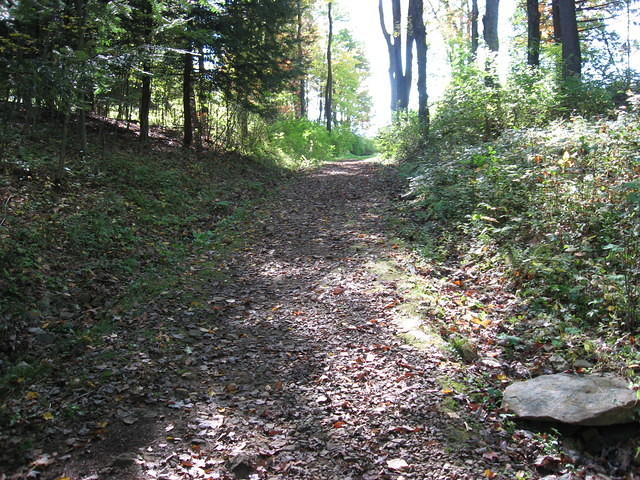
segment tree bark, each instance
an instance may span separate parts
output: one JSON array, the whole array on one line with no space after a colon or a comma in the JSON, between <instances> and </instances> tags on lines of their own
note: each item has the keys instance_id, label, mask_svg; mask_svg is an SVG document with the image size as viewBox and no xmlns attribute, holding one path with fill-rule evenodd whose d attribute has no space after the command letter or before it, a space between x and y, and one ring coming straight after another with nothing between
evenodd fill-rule
<instances>
[{"instance_id":1,"label":"tree bark","mask_svg":"<svg viewBox=\"0 0 640 480\"><path fill-rule=\"evenodd\" d=\"M191 53L184 53L183 86L183 102L184 124L184 131L183 146L189 148L193 142L193 115L191 97L192 99L192 81L193 59Z\"/></svg>"},{"instance_id":2,"label":"tree bark","mask_svg":"<svg viewBox=\"0 0 640 480\"><path fill-rule=\"evenodd\" d=\"M486 7L485 14L483 17L483 33L484 39L488 47L491 52L497 52L499 49L498 26L498 22L499 0L486 0Z\"/></svg>"},{"instance_id":3,"label":"tree bark","mask_svg":"<svg viewBox=\"0 0 640 480\"><path fill-rule=\"evenodd\" d=\"M427 47L426 32L423 15L424 13L424 5L423 0L410 0L409 7L409 14L416 46L416 51L418 74L418 80L417 84L418 92L418 116L425 132L428 132L429 120L428 100L427 87Z\"/></svg>"},{"instance_id":4,"label":"tree bark","mask_svg":"<svg viewBox=\"0 0 640 480\"><path fill-rule=\"evenodd\" d=\"M563 78L566 80L570 78L580 79L581 75L581 64L582 60L576 16L575 0L562 0L559 5L560 23L560 27L562 35Z\"/></svg>"},{"instance_id":5,"label":"tree bark","mask_svg":"<svg viewBox=\"0 0 640 480\"><path fill-rule=\"evenodd\" d=\"M396 79L396 73L397 69L396 62L395 47L394 43L397 42L397 39L393 40L386 27L384 13L383 0L379 0L379 14L382 32L386 42L389 56L389 76L391 95L391 103L390 105L392 113L396 111L398 107L398 93Z\"/></svg>"},{"instance_id":6,"label":"tree bark","mask_svg":"<svg viewBox=\"0 0 640 480\"><path fill-rule=\"evenodd\" d=\"M150 68L149 63L142 66L144 71L142 78L142 83L140 103L139 111L140 131L139 137L141 142L145 142L149 136L149 116L151 101L151 76L149 72Z\"/></svg>"},{"instance_id":7,"label":"tree bark","mask_svg":"<svg viewBox=\"0 0 640 480\"><path fill-rule=\"evenodd\" d=\"M307 118L306 80L305 75L303 72L298 82L298 90L297 99L298 103L297 108L297 118L302 119ZM297 0L297 31L298 53L298 60L302 66L304 60L303 41L303 9L301 0Z\"/></svg>"},{"instance_id":8,"label":"tree bark","mask_svg":"<svg viewBox=\"0 0 640 480\"><path fill-rule=\"evenodd\" d=\"M330 133L332 130L333 110L332 112L333 86L332 57L333 24L332 11L332 0L328 0L328 19L329 25L327 49L327 76L325 94L325 112L326 128Z\"/></svg>"},{"instance_id":9,"label":"tree bark","mask_svg":"<svg viewBox=\"0 0 640 480\"><path fill-rule=\"evenodd\" d=\"M408 29L405 44L405 63L403 68L402 53L403 44L401 27L402 17L400 0L392 0L392 11L393 29L392 33L388 32L385 22L383 2L379 0L379 13L382 32L386 42L389 56L389 74L391 89L391 109L393 113L399 110L406 110L408 107L413 65L412 57L413 53L412 51L414 39L411 25L408 25Z\"/></svg>"},{"instance_id":10,"label":"tree bark","mask_svg":"<svg viewBox=\"0 0 640 480\"><path fill-rule=\"evenodd\" d=\"M527 12L528 38L527 61L528 65L534 67L538 67L540 62L540 44L541 40L540 19L539 0L527 0Z\"/></svg>"},{"instance_id":11,"label":"tree bark","mask_svg":"<svg viewBox=\"0 0 640 480\"><path fill-rule=\"evenodd\" d=\"M476 59L479 43L479 36L478 21L479 15L478 0L472 0L471 13L470 22L471 20L471 51L472 59Z\"/></svg>"},{"instance_id":12,"label":"tree bark","mask_svg":"<svg viewBox=\"0 0 640 480\"><path fill-rule=\"evenodd\" d=\"M560 4L561 0L552 0L552 9L553 31L554 43L560 44L562 40L562 35L560 19Z\"/></svg>"}]
</instances>

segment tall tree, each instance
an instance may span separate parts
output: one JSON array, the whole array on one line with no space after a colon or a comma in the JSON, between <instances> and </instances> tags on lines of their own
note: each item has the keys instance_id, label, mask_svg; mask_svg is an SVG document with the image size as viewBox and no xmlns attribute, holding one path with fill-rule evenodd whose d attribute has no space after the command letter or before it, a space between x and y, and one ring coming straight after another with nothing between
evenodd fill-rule
<instances>
[{"instance_id":1,"label":"tall tree","mask_svg":"<svg viewBox=\"0 0 640 480\"><path fill-rule=\"evenodd\" d=\"M563 0L559 2L559 22L561 33L562 54L563 64L563 78L566 80L570 78L580 79L581 75L581 66L582 60L577 21L575 0Z\"/></svg>"},{"instance_id":2,"label":"tall tree","mask_svg":"<svg viewBox=\"0 0 640 480\"><path fill-rule=\"evenodd\" d=\"M403 43L402 29L402 12L400 0L391 0L392 12L392 32L388 31L385 18L383 0L379 0L379 14L381 27L387 46L389 58L389 75L391 90L391 111L406 110L408 107L413 65L412 55L413 49L413 28L407 28L405 41ZM404 64L402 59L403 45L405 49L405 59Z\"/></svg>"},{"instance_id":3,"label":"tall tree","mask_svg":"<svg viewBox=\"0 0 640 480\"><path fill-rule=\"evenodd\" d=\"M533 67L539 66L540 62L540 46L541 40L540 17L540 11L539 0L527 0L526 6L527 12L527 64Z\"/></svg>"},{"instance_id":4,"label":"tall tree","mask_svg":"<svg viewBox=\"0 0 640 480\"><path fill-rule=\"evenodd\" d=\"M483 36L488 48L492 52L498 52L499 48L498 27L499 0L486 0L485 9L485 13L483 17Z\"/></svg>"},{"instance_id":5,"label":"tall tree","mask_svg":"<svg viewBox=\"0 0 640 480\"><path fill-rule=\"evenodd\" d=\"M152 40L153 23L153 8L150 0L140 0L141 6L134 11L139 18L137 22L140 27L143 41L143 57L141 77L141 90L139 110L140 135L139 137L141 142L145 142L149 135L149 116L151 104L151 85L152 81L150 52Z\"/></svg>"},{"instance_id":6,"label":"tall tree","mask_svg":"<svg viewBox=\"0 0 640 480\"><path fill-rule=\"evenodd\" d=\"M192 80L193 72L193 56L190 51L183 54L184 63L183 74L183 126L184 130L183 143L184 147L190 147L193 142L193 110L192 106L193 92Z\"/></svg>"},{"instance_id":7,"label":"tall tree","mask_svg":"<svg viewBox=\"0 0 640 480\"><path fill-rule=\"evenodd\" d=\"M478 21L479 15L478 0L472 0L471 10L470 14L471 32L471 51L472 59L475 59L476 57L479 44L479 36Z\"/></svg>"},{"instance_id":8,"label":"tall tree","mask_svg":"<svg viewBox=\"0 0 640 480\"><path fill-rule=\"evenodd\" d=\"M410 0L409 7L409 18L416 46L416 51L418 75L418 80L417 84L418 90L418 115L423 128L427 129L429 124L428 98L427 91L427 45L426 32L424 20L424 9L423 0ZM411 46L406 47L411 49Z\"/></svg>"},{"instance_id":9,"label":"tall tree","mask_svg":"<svg viewBox=\"0 0 640 480\"><path fill-rule=\"evenodd\" d=\"M305 61L303 33L304 21L304 13L302 0L296 0L297 20L297 25L296 36L298 61L301 65ZM298 101L296 112L297 118L307 118L306 80L306 76L303 72L298 80L297 102Z\"/></svg>"},{"instance_id":10,"label":"tall tree","mask_svg":"<svg viewBox=\"0 0 640 480\"><path fill-rule=\"evenodd\" d=\"M332 103L333 97L333 85L332 54L333 32L332 0L328 0L327 11L328 28L327 47L326 57L327 61L327 74L325 90L325 116L326 128L330 133L332 130L333 114L333 107Z\"/></svg>"}]
</instances>

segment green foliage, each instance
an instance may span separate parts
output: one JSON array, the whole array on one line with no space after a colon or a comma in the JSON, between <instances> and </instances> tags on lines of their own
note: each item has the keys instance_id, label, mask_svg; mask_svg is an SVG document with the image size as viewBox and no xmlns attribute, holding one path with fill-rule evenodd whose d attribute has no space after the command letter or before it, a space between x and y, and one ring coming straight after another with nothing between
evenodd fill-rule
<instances>
[{"instance_id":1,"label":"green foliage","mask_svg":"<svg viewBox=\"0 0 640 480\"><path fill-rule=\"evenodd\" d=\"M475 64L460 60L455 62L451 81L442 99L437 103L431 126L431 141L444 141L450 143L477 143L495 138L507 129L545 126L554 119L576 115L589 117L610 115L614 108L614 97L621 86L614 81L579 81L560 82L555 65L554 52L550 50L540 69L521 64L514 65L504 85L488 81L488 74ZM389 155L397 155L391 149Z\"/></svg>"},{"instance_id":2,"label":"green foliage","mask_svg":"<svg viewBox=\"0 0 640 480\"><path fill-rule=\"evenodd\" d=\"M380 130L376 139L376 146L385 158L402 159L408 159L421 150L424 145L425 140L423 127L418 118L417 112L402 112L397 114L392 124Z\"/></svg>"},{"instance_id":3,"label":"green foliage","mask_svg":"<svg viewBox=\"0 0 640 480\"><path fill-rule=\"evenodd\" d=\"M589 122L579 118L552 124L549 128L509 131L495 141L478 146L464 146L433 151L428 160L412 176L415 218L424 223L435 222L459 234L454 238L440 237L440 243L448 242L449 250L471 262L484 264L487 268L506 269L514 286L535 310L576 324L635 331L639 327L640 297L640 187L637 181L640 153L637 137L640 132L637 114L627 114L614 121Z\"/></svg>"},{"instance_id":4,"label":"green foliage","mask_svg":"<svg viewBox=\"0 0 640 480\"><path fill-rule=\"evenodd\" d=\"M348 128L342 127L335 128L332 132L328 132L325 127L317 123L307 120L288 119L275 122L269 126L268 138L263 147L267 152L274 151L278 154L287 158L298 164L312 163L334 159L346 154L363 155L372 155L375 151L373 142L352 132Z\"/></svg>"}]
</instances>

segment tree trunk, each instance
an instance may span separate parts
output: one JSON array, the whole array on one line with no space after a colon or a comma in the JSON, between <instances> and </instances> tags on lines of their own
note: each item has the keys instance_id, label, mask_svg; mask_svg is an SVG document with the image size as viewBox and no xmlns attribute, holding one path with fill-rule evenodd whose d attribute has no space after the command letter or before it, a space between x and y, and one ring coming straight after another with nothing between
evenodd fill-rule
<instances>
[{"instance_id":1,"label":"tree trunk","mask_svg":"<svg viewBox=\"0 0 640 480\"><path fill-rule=\"evenodd\" d=\"M428 130L429 120L427 85L427 46L426 31L423 17L424 11L424 5L423 0L410 0L409 7L409 14L416 46L416 51L418 74L418 103L419 101L418 113L419 119L426 134Z\"/></svg>"},{"instance_id":2,"label":"tree trunk","mask_svg":"<svg viewBox=\"0 0 640 480\"><path fill-rule=\"evenodd\" d=\"M398 107L398 95L396 79L396 73L397 69L394 43L398 41L397 39L392 40L391 35L386 29L383 5L383 0L379 0L379 14L382 31L387 45L389 60L389 76L391 95L391 103L390 105L392 113L396 111Z\"/></svg>"},{"instance_id":3,"label":"tree trunk","mask_svg":"<svg viewBox=\"0 0 640 480\"><path fill-rule=\"evenodd\" d=\"M566 80L570 78L580 79L581 75L581 53L576 16L575 0L562 0L559 5L560 23L560 27L562 35L563 78Z\"/></svg>"},{"instance_id":4,"label":"tree trunk","mask_svg":"<svg viewBox=\"0 0 640 480\"><path fill-rule=\"evenodd\" d=\"M332 0L329 0L328 5L328 23L329 25L327 51L327 76L325 94L325 113L326 127L329 132L332 131L333 109L332 111L333 83L332 60L333 21L332 14Z\"/></svg>"},{"instance_id":5,"label":"tree trunk","mask_svg":"<svg viewBox=\"0 0 640 480\"><path fill-rule=\"evenodd\" d=\"M552 0L552 9L553 31L554 43L560 44L562 40L562 32L560 20L560 4L561 0Z\"/></svg>"},{"instance_id":6,"label":"tree trunk","mask_svg":"<svg viewBox=\"0 0 640 480\"><path fill-rule=\"evenodd\" d=\"M413 65L412 58L412 51L414 39L412 29L409 24L405 45L406 50L405 55L405 64L403 69L402 52L402 37L401 24L402 20L400 0L392 0L392 11L393 29L392 33L388 32L385 22L383 4L382 0L379 0L379 13L382 32L387 45L389 57L389 74L391 89L391 109L393 113L399 110L406 110L408 107Z\"/></svg>"},{"instance_id":7,"label":"tree trunk","mask_svg":"<svg viewBox=\"0 0 640 480\"><path fill-rule=\"evenodd\" d=\"M490 87L496 87L498 83L496 68L496 56L499 50L498 27L499 0L486 0L485 9L485 14L482 19L483 23L483 36L486 44L491 54L488 56L485 67L487 74L485 78L485 84Z\"/></svg>"},{"instance_id":8,"label":"tree trunk","mask_svg":"<svg viewBox=\"0 0 640 480\"><path fill-rule=\"evenodd\" d=\"M499 0L486 0L486 7L485 14L483 17L483 33L484 39L488 47L491 52L498 52L499 48L498 29Z\"/></svg>"},{"instance_id":9,"label":"tree trunk","mask_svg":"<svg viewBox=\"0 0 640 480\"><path fill-rule=\"evenodd\" d=\"M152 79L150 73L150 64L144 64L143 69L141 95L139 111L140 133L139 138L141 142L145 142L148 138L149 134L149 116L151 101L151 83Z\"/></svg>"},{"instance_id":10,"label":"tree trunk","mask_svg":"<svg viewBox=\"0 0 640 480\"><path fill-rule=\"evenodd\" d=\"M541 40L540 19L539 0L527 0L527 12L528 38L527 61L528 65L534 67L538 67L540 62L540 44Z\"/></svg>"},{"instance_id":11,"label":"tree trunk","mask_svg":"<svg viewBox=\"0 0 640 480\"><path fill-rule=\"evenodd\" d=\"M405 42L405 52L404 73L401 68L399 75L399 109L405 111L408 109L413 73L413 46L415 38L415 26L412 22L412 6L415 10L415 3L413 0L409 0L407 20L407 32Z\"/></svg>"},{"instance_id":12,"label":"tree trunk","mask_svg":"<svg viewBox=\"0 0 640 480\"><path fill-rule=\"evenodd\" d=\"M471 24L471 51L472 59L476 59L479 43L479 36L478 21L479 13L478 4L478 0L472 0L471 13L471 18L470 16Z\"/></svg>"},{"instance_id":13,"label":"tree trunk","mask_svg":"<svg viewBox=\"0 0 640 480\"><path fill-rule=\"evenodd\" d=\"M298 86L297 99L298 103L297 108L297 117L304 120L307 116L306 82L305 74L303 72L298 82ZM302 65L304 61L303 40L302 36L303 30L303 9L301 0L297 0L297 24L298 62Z\"/></svg>"},{"instance_id":14,"label":"tree trunk","mask_svg":"<svg viewBox=\"0 0 640 480\"><path fill-rule=\"evenodd\" d=\"M193 142L193 115L191 97L192 99L192 81L193 59L191 53L184 53L183 86L183 102L184 124L184 134L183 145L187 148L191 146Z\"/></svg>"}]
</instances>

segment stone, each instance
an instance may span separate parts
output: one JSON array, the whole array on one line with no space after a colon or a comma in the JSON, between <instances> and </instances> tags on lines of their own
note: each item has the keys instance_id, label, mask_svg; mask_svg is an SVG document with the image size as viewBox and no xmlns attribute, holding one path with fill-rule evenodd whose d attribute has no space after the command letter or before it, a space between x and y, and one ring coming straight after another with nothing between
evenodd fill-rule
<instances>
[{"instance_id":1,"label":"stone","mask_svg":"<svg viewBox=\"0 0 640 480\"><path fill-rule=\"evenodd\" d=\"M573 364L574 368L578 369L579 368L587 369L593 367L593 364L586 360L581 359L577 359Z\"/></svg>"},{"instance_id":2,"label":"stone","mask_svg":"<svg viewBox=\"0 0 640 480\"><path fill-rule=\"evenodd\" d=\"M503 407L523 419L543 421L555 421L574 425L603 426L633 422L635 410L639 403L635 392L628 388L626 380L618 376L597 374L587 375L577 375L561 373L552 375L543 375L527 381L513 383L505 390L503 398Z\"/></svg>"},{"instance_id":3,"label":"stone","mask_svg":"<svg viewBox=\"0 0 640 480\"><path fill-rule=\"evenodd\" d=\"M37 342L46 345L53 345L56 341L56 336L53 334L38 327L30 328L29 327L28 332L34 336Z\"/></svg>"}]
</instances>

